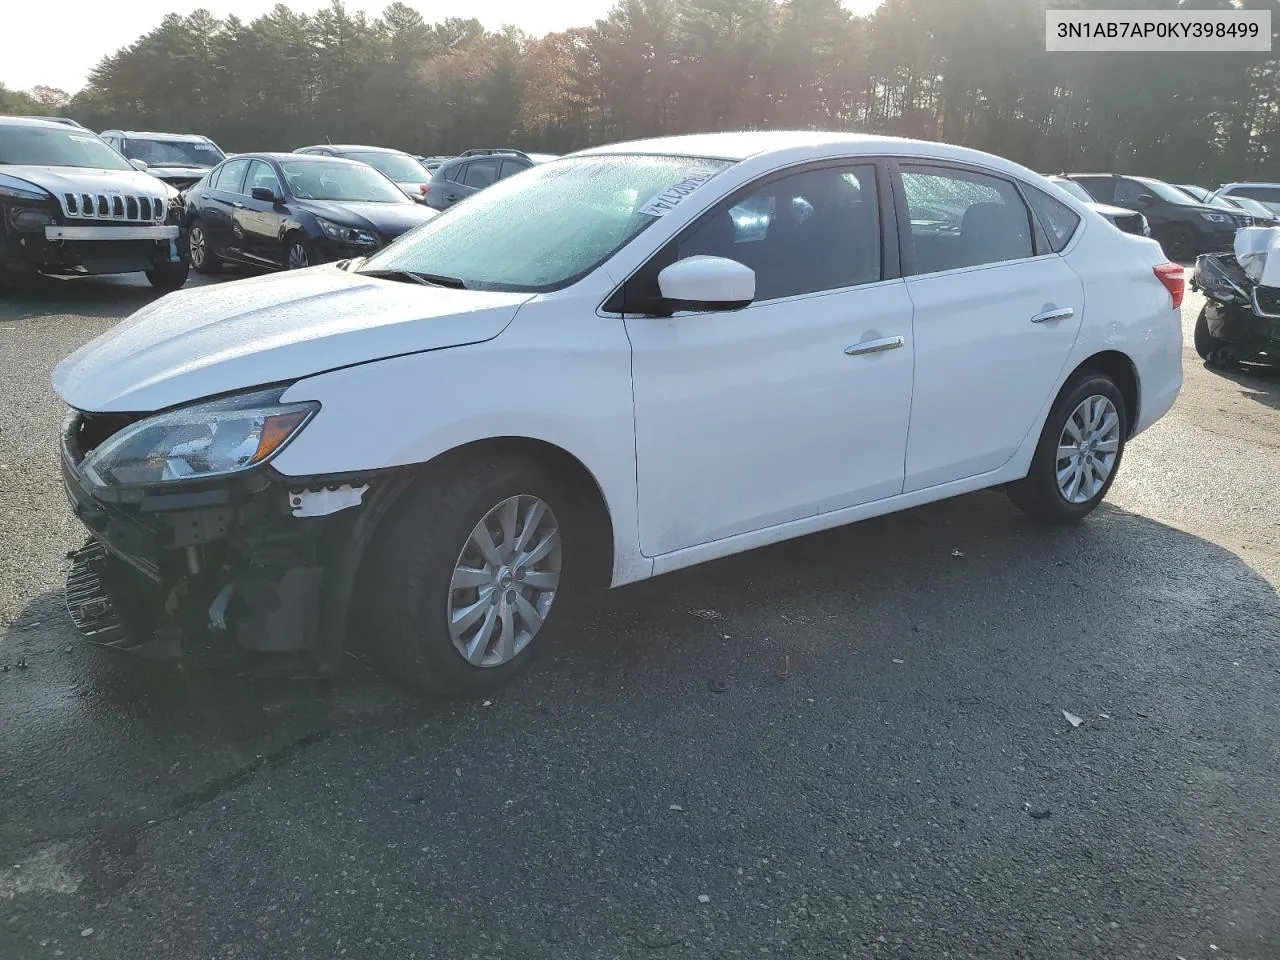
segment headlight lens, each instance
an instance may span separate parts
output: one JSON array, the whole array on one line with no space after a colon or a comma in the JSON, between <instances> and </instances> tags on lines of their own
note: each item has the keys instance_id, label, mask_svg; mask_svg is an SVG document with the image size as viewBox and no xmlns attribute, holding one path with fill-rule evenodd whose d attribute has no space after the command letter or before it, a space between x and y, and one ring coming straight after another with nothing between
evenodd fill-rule
<instances>
[{"instance_id":1,"label":"headlight lens","mask_svg":"<svg viewBox=\"0 0 1280 960\"><path fill-rule=\"evenodd\" d=\"M1202 212L1200 215L1204 220L1215 223L1229 223L1234 222L1234 218L1229 215L1216 213Z\"/></svg>"},{"instance_id":2,"label":"headlight lens","mask_svg":"<svg viewBox=\"0 0 1280 960\"><path fill-rule=\"evenodd\" d=\"M29 200L41 201L50 199L51 195L45 191L34 185L20 185L21 181L13 181L0 182L0 197L21 200Z\"/></svg>"},{"instance_id":3,"label":"headlight lens","mask_svg":"<svg viewBox=\"0 0 1280 960\"><path fill-rule=\"evenodd\" d=\"M185 480L199 480L239 473L264 463L300 431L320 407L314 402L281 404L282 387L186 407L139 421L109 438L86 457L82 467L91 480L101 486L134 486Z\"/></svg>"},{"instance_id":4,"label":"headlight lens","mask_svg":"<svg viewBox=\"0 0 1280 960\"><path fill-rule=\"evenodd\" d=\"M367 231L336 223L317 217L317 222L325 235L331 239L342 243L366 245L375 243L375 238L373 234Z\"/></svg>"},{"instance_id":5,"label":"headlight lens","mask_svg":"<svg viewBox=\"0 0 1280 960\"><path fill-rule=\"evenodd\" d=\"M53 224L55 220L51 212L43 209L25 207L11 206L8 210L8 220L17 231L32 232L42 230L45 226Z\"/></svg>"}]
</instances>

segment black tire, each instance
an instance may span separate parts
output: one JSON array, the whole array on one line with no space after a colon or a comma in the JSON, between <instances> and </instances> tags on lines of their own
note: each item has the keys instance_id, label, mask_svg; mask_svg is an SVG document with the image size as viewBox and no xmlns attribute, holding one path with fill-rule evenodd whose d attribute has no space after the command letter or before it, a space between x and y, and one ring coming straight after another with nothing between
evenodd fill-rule
<instances>
[{"instance_id":1,"label":"black tire","mask_svg":"<svg viewBox=\"0 0 1280 960\"><path fill-rule=\"evenodd\" d=\"M373 653L401 680L431 693L448 697L473 697L494 690L525 670L548 640L548 631L565 622L590 581L592 543L581 507L581 493L550 469L530 461L497 452L457 459L439 467L404 494L384 519L361 573L357 620ZM511 497L534 496L546 503L560 531L559 583L541 626L514 658L494 666L473 665L453 644L447 617L450 599L460 597L464 607L481 594L451 590L453 573L473 532L488 512Z\"/></svg>"},{"instance_id":2,"label":"black tire","mask_svg":"<svg viewBox=\"0 0 1280 960\"><path fill-rule=\"evenodd\" d=\"M1226 341L1213 336L1209 331L1207 324L1207 308L1202 308L1199 314L1195 325L1193 338L1195 350L1201 359L1211 364L1220 364L1225 354L1229 354L1229 345Z\"/></svg>"},{"instance_id":3,"label":"black tire","mask_svg":"<svg viewBox=\"0 0 1280 960\"><path fill-rule=\"evenodd\" d=\"M1195 259L1198 244L1195 232L1188 226L1181 224L1173 224L1166 229L1164 238L1161 242L1165 254L1171 261L1180 262L1187 262Z\"/></svg>"},{"instance_id":4,"label":"black tire","mask_svg":"<svg viewBox=\"0 0 1280 960\"><path fill-rule=\"evenodd\" d=\"M179 289L186 283L191 269L187 262L183 261L179 263L164 266L146 272L147 277L152 286L158 290L169 292Z\"/></svg>"},{"instance_id":5,"label":"black tire","mask_svg":"<svg viewBox=\"0 0 1280 960\"><path fill-rule=\"evenodd\" d=\"M188 226L186 239L187 259L191 266L198 273L207 275L217 273L221 265L220 261L209 245L207 233L202 222L197 219Z\"/></svg>"},{"instance_id":6,"label":"black tire","mask_svg":"<svg viewBox=\"0 0 1280 960\"><path fill-rule=\"evenodd\" d=\"M296 269L302 269L322 263L323 259L319 256L313 243L304 235L300 233L294 233L288 239L285 255L284 268L289 270Z\"/></svg>"},{"instance_id":7,"label":"black tire","mask_svg":"<svg viewBox=\"0 0 1280 960\"><path fill-rule=\"evenodd\" d=\"M1130 427L1130 415L1121 392L1113 380L1101 372L1086 370L1078 373L1064 385L1048 416L1026 477L1009 485L1006 492L1016 506L1037 521L1057 524L1077 521L1091 513L1105 497L1121 466L1125 443ZM1096 396L1106 397L1114 407L1119 419L1118 444L1110 472L1098 491L1087 500L1077 503L1067 499L1058 487L1058 446L1069 418L1085 400Z\"/></svg>"}]
</instances>

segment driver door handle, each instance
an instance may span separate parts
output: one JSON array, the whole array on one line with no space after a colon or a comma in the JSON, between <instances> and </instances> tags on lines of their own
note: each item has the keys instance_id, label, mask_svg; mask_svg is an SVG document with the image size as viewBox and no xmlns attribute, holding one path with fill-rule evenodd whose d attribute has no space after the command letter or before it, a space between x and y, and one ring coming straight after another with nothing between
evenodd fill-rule
<instances>
[{"instance_id":1,"label":"driver door handle","mask_svg":"<svg viewBox=\"0 0 1280 960\"><path fill-rule=\"evenodd\" d=\"M846 347L844 351L846 355L855 356L877 353L899 348L905 346L905 339L902 335L865 341Z\"/></svg>"},{"instance_id":2,"label":"driver door handle","mask_svg":"<svg viewBox=\"0 0 1280 960\"><path fill-rule=\"evenodd\" d=\"M233 205L236 209L243 209L245 205L241 202L234 202Z\"/></svg>"},{"instance_id":3,"label":"driver door handle","mask_svg":"<svg viewBox=\"0 0 1280 960\"><path fill-rule=\"evenodd\" d=\"M1034 315L1031 319L1031 323L1046 323L1069 319L1073 317L1075 313L1074 308L1063 308L1050 310Z\"/></svg>"}]
</instances>

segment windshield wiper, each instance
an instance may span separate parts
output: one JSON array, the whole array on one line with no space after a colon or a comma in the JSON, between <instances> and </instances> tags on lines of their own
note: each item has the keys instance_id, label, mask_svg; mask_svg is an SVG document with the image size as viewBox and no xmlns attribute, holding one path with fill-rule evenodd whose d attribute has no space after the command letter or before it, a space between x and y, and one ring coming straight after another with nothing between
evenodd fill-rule
<instances>
[{"instance_id":1,"label":"windshield wiper","mask_svg":"<svg viewBox=\"0 0 1280 960\"><path fill-rule=\"evenodd\" d=\"M426 285L458 289L467 289L464 281L456 277L406 270L359 270L361 274L380 278L413 282Z\"/></svg>"}]
</instances>

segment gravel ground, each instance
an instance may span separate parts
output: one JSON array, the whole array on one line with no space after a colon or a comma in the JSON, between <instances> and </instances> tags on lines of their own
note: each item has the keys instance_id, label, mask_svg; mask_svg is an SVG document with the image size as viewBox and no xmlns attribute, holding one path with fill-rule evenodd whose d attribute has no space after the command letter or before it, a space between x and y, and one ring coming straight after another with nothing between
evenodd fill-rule
<instances>
[{"instance_id":1,"label":"gravel ground","mask_svg":"<svg viewBox=\"0 0 1280 960\"><path fill-rule=\"evenodd\" d=\"M53 283L0 307L0 695L0 955L11 958L588 958L874 957L887 958L1257 958L1280 957L1280 710L1280 597L1280 374L1207 372L1187 346L1187 384L1173 412L1131 446L1108 503L1079 527L1046 531L1031 526L998 494L982 493L753 552L610 593L583 629L551 646L530 676L486 702L441 705L408 696L359 663L337 683L269 676L234 663L163 666L98 653L80 643L60 604L65 552L83 540L58 484L54 438L63 412L47 385L55 361L151 298L148 288L128 279ZM1189 296L1184 316L1187 345L1199 298Z\"/></svg>"}]
</instances>

